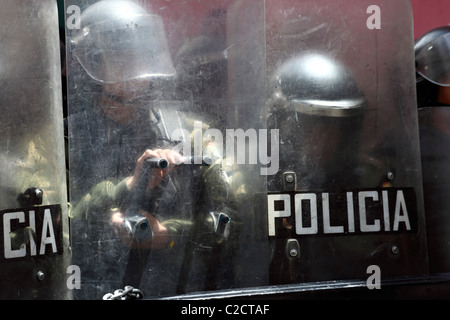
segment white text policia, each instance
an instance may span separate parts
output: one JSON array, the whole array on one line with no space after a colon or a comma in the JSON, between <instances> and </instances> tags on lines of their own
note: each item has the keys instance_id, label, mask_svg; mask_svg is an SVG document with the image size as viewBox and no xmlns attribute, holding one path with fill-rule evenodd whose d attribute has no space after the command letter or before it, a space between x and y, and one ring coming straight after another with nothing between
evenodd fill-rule
<instances>
[{"instance_id":1,"label":"white text policia","mask_svg":"<svg viewBox=\"0 0 450 320\"><path fill-rule=\"evenodd\" d=\"M300 235L353 234L388 232L415 232L417 219L415 194L413 188L393 189L368 190L358 190L338 192L299 192L267 194L268 214L268 236L280 236L277 226L282 218L288 218L294 220L295 234Z\"/></svg>"}]
</instances>

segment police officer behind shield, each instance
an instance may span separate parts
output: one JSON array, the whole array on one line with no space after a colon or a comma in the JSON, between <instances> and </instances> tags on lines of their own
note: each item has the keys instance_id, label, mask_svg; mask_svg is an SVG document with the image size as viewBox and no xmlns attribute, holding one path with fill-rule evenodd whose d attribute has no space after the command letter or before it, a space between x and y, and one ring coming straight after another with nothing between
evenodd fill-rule
<instances>
[{"instance_id":1,"label":"police officer behind shield","mask_svg":"<svg viewBox=\"0 0 450 320\"><path fill-rule=\"evenodd\" d=\"M219 161L207 167L195 165L179 166L186 160L173 148L180 142L172 140L165 124L172 119L163 118L156 102L168 99L173 90L174 71L161 18L148 13L133 1L99 1L87 9L81 15L81 30L72 37L71 44L74 57L81 67L80 73L71 75L75 82L71 87L73 100L81 102L81 108L70 114L70 170L75 207L72 213L74 263L80 263L83 288L80 298L97 298L106 293L125 285L141 285L145 295L172 294L190 289L191 284L195 290L203 289L208 276L201 273L207 266L204 258L211 255L226 236L223 228L218 228L218 223L228 223L229 219L221 220L229 209L226 188ZM150 238L137 242L126 225L128 211L135 207L140 216L147 218L151 228ZM149 159L166 159L168 168L149 168L146 164ZM144 183L144 197L135 197L145 171L151 170ZM182 273L194 271L197 275L188 283ZM81 95L77 89L86 87L90 83L88 90ZM149 249L167 249L158 251Z\"/></svg>"},{"instance_id":2,"label":"police officer behind shield","mask_svg":"<svg viewBox=\"0 0 450 320\"><path fill-rule=\"evenodd\" d=\"M338 61L321 52L312 51L299 53L294 57L282 63L275 73L271 82L272 95L270 102L270 116L268 120L268 127L280 128L280 170L268 183L268 190L282 192L312 190L339 190L358 187L358 171L356 151L359 147L362 120L366 106L366 101L348 70ZM283 284L326 279L347 272L352 269L345 265L346 270L339 270L339 263L333 263L331 257L323 255L330 250L333 241L328 238L306 238L301 243L296 238L294 225L290 218L283 218L276 233L278 238L269 240L271 244L270 283L275 284ZM329 259L329 263L323 264L324 259Z\"/></svg>"},{"instance_id":3,"label":"police officer behind shield","mask_svg":"<svg viewBox=\"0 0 450 320\"><path fill-rule=\"evenodd\" d=\"M429 31L417 40L415 44L417 98L419 110L419 121L424 199L427 227L427 232L430 273L441 273L450 271L449 239L450 235L450 221L448 213L450 209L450 203L448 199L448 189L450 182L450 172L449 168L450 158L450 32L450 26L444 26Z\"/></svg>"},{"instance_id":4,"label":"police officer behind shield","mask_svg":"<svg viewBox=\"0 0 450 320\"><path fill-rule=\"evenodd\" d=\"M450 61L449 54L450 32L450 26L443 26L429 31L417 40L414 47L416 62L416 79L417 89L418 107L437 106L442 105L446 106L450 105Z\"/></svg>"}]
</instances>

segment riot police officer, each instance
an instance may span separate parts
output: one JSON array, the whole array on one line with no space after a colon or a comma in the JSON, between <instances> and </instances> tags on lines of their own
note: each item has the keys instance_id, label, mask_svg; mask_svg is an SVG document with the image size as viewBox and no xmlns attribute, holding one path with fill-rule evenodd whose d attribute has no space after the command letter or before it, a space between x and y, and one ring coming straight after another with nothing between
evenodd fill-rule
<instances>
[{"instance_id":1,"label":"riot police officer","mask_svg":"<svg viewBox=\"0 0 450 320\"><path fill-rule=\"evenodd\" d=\"M450 41L450 26L443 26L429 31L417 40L414 47L416 62L416 81L417 89L418 107L422 107L442 105L450 105L450 64L448 48Z\"/></svg>"},{"instance_id":2,"label":"riot police officer","mask_svg":"<svg viewBox=\"0 0 450 320\"><path fill-rule=\"evenodd\" d=\"M360 123L366 104L365 100L351 76L342 65L323 54L314 52L302 54L282 64L276 73L272 86L273 92L271 103L272 107L270 111L272 116L269 120L269 127L275 127L280 128L281 146L281 154L286 155L281 160L284 170L291 170L297 173L296 189L309 188L321 189L326 185L344 183L329 177L343 171L342 164L354 169L353 163L355 159L353 151L358 144ZM275 177L276 189L284 188L280 185L282 181L281 177ZM294 162L289 155L299 155Z\"/></svg>"},{"instance_id":3,"label":"riot police officer","mask_svg":"<svg viewBox=\"0 0 450 320\"><path fill-rule=\"evenodd\" d=\"M448 253L449 246L450 222L448 215L450 205L447 195L448 186L450 182L449 168L450 142L450 53L449 49L450 43L450 26L444 26L429 31L415 42L417 100L419 109L419 123L424 199L427 227L427 232L430 272L435 273L448 272L450 268L450 257Z\"/></svg>"},{"instance_id":4,"label":"riot police officer","mask_svg":"<svg viewBox=\"0 0 450 320\"><path fill-rule=\"evenodd\" d=\"M275 73L272 83L272 96L270 100L268 127L280 129L280 171L268 183L268 191L283 192L328 189L339 190L358 186L358 172L356 150L358 150L362 119L366 105L366 101L348 70L336 60L320 52L304 52L282 63ZM320 256L329 250L333 242L328 238L305 239L300 244L296 237L293 224L290 218L283 218L276 233L278 238L270 240L272 249L270 281L274 284L321 280L342 275L348 271L340 270L337 263L330 269L332 257L328 256L329 263L324 264Z\"/></svg>"},{"instance_id":5,"label":"riot police officer","mask_svg":"<svg viewBox=\"0 0 450 320\"><path fill-rule=\"evenodd\" d=\"M209 166L181 165L185 160L177 148L182 141L173 138L173 128L191 129L183 124L189 108L173 94L175 75L161 18L131 1L99 1L84 11L81 17L81 29L71 37L72 51L81 73L72 75L72 97L75 101L88 102L90 106L75 107L70 120L71 184L75 188L73 218L74 242L74 258L81 264L83 291L80 298L99 298L104 294L125 285L139 286L146 296L179 293L208 286L208 275L203 271L209 269L207 257L214 253L226 235L218 224L229 222L229 205L220 160ZM152 236L140 242L125 232L128 212L134 207L151 225ZM145 179L142 197L135 197L148 159L166 159L168 168L153 168ZM81 99L77 89L85 87L86 83L94 83Z\"/></svg>"}]
</instances>

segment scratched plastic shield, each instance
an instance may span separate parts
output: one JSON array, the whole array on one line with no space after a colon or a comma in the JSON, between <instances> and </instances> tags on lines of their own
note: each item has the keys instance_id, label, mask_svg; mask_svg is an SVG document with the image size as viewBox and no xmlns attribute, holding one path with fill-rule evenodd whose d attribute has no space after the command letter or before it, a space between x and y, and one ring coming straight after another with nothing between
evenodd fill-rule
<instances>
[{"instance_id":1,"label":"scratched plastic shield","mask_svg":"<svg viewBox=\"0 0 450 320\"><path fill-rule=\"evenodd\" d=\"M234 287L239 267L235 268L235 258L246 264L240 257L238 230L243 223L238 216L252 208L239 207L233 199L238 193L252 195L248 192L253 186L266 190L253 176L260 177L260 168L253 164L247 166L248 170L238 170L233 159L226 162L227 145L237 151L238 138L227 144L227 130L250 129L257 133L266 126L261 115L264 109L264 34L263 1L252 1L241 14L248 14L251 20L241 40L237 41L228 35L236 17L229 16L229 10L235 12L236 1L190 1L186 2L146 1L71 1L65 3L68 21L75 22L77 8L81 14L79 29L75 23L66 25L68 96L68 111L71 213L71 229L73 233L73 263L81 269L81 289L74 292L77 299L94 299L111 298L115 290L131 285L143 292L144 297L165 297ZM192 157L189 165L181 165L156 187L143 192L126 187L126 179L133 175L138 159L146 150L158 148L176 151L186 157ZM124 225L135 240L144 241L150 233L141 233L136 226L143 226L142 215L130 215L136 209L144 210L157 219L169 230L170 239L163 248L146 250L133 248L120 237L111 217L121 213L126 221ZM230 56L237 57L234 79L244 75L248 80L248 88L244 92L238 82L229 80ZM112 70L115 76L107 79L100 78ZM143 174L138 180L145 182L149 177ZM249 56L240 56L247 51L254 52ZM204 161L197 161L199 154Z\"/></svg>"},{"instance_id":2,"label":"scratched plastic shield","mask_svg":"<svg viewBox=\"0 0 450 320\"><path fill-rule=\"evenodd\" d=\"M302 2L279 1L266 3L266 66L268 111L268 128L280 128L280 171L268 179L268 239L270 256L269 283L274 284L308 283L316 281L368 279L368 266L379 266L382 281L390 278L422 275L428 271L426 248L417 115L416 107L411 7L407 1L306 1Z\"/></svg>"},{"instance_id":3,"label":"scratched plastic shield","mask_svg":"<svg viewBox=\"0 0 450 320\"><path fill-rule=\"evenodd\" d=\"M88 66L101 67L105 56L121 64L125 61L117 49L113 55L102 55L104 48L125 49L134 36L122 37L152 23L139 23L136 17L101 38L108 43L95 41L79 52L80 36L101 28L85 28L83 14L102 1L66 1L66 9L80 8L81 26L66 25L69 126L70 186L74 263L81 268L81 289L74 293L81 299L111 298L114 290L130 285L142 291L145 297L171 298L244 295L261 290L270 293L286 290L313 290L320 281L336 281L342 287L355 280L366 280L368 266L378 266L385 278L422 275L427 272L425 234L415 93L411 7L407 1L273 1L251 0L207 1L138 1L148 14L139 16L162 21L154 31L160 33L142 44L143 48L161 42L159 54L146 58L165 55L165 63L172 61L175 73L131 76L116 84L93 77ZM129 211L135 200L133 189L127 189L126 179L133 175L137 161L146 149L161 147L176 150L185 155L207 155L214 160L214 166L181 166L171 174L169 183L143 194L147 201L142 207L167 227L171 236L164 248L141 252L129 247L117 233L111 218ZM131 61L127 73L148 70L138 67ZM67 10L69 17L76 17L76 11ZM89 53L92 61L78 52Z\"/></svg>"},{"instance_id":4,"label":"scratched plastic shield","mask_svg":"<svg viewBox=\"0 0 450 320\"><path fill-rule=\"evenodd\" d=\"M67 282L69 275L67 271L70 264L69 231L62 102L60 50L57 7L54 1L33 1L1 0L0 6L0 108L2 115L0 130L0 193L1 229L0 262L2 271L0 275L1 299L67 299L71 297L71 291Z\"/></svg>"}]
</instances>

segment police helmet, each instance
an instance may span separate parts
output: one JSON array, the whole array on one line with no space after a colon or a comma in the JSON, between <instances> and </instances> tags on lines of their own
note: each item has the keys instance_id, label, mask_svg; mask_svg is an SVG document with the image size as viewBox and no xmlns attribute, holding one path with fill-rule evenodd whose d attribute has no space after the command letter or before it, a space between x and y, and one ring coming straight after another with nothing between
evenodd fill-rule
<instances>
[{"instance_id":1,"label":"police helmet","mask_svg":"<svg viewBox=\"0 0 450 320\"><path fill-rule=\"evenodd\" d=\"M418 80L422 80L420 76L433 83L440 86L450 86L450 26L445 26L443 27L436 28L428 32L416 41L414 48L416 61L416 70L419 76Z\"/></svg>"},{"instance_id":2,"label":"police helmet","mask_svg":"<svg viewBox=\"0 0 450 320\"><path fill-rule=\"evenodd\" d=\"M72 38L71 43L75 57L90 77L102 83L114 83L143 78L173 78L175 72L168 46L162 19L157 15L149 13L142 7L134 2L123 0L104 0L89 6L81 15L81 27Z\"/></svg>"},{"instance_id":3,"label":"police helmet","mask_svg":"<svg viewBox=\"0 0 450 320\"><path fill-rule=\"evenodd\" d=\"M311 115L331 117L346 117L359 115L363 113L366 103L365 99L359 90L353 78L343 66L335 60L323 54L314 52L310 52L304 54L298 55L282 64L276 73L272 82L273 88L273 105L277 108L284 108Z\"/></svg>"}]
</instances>

